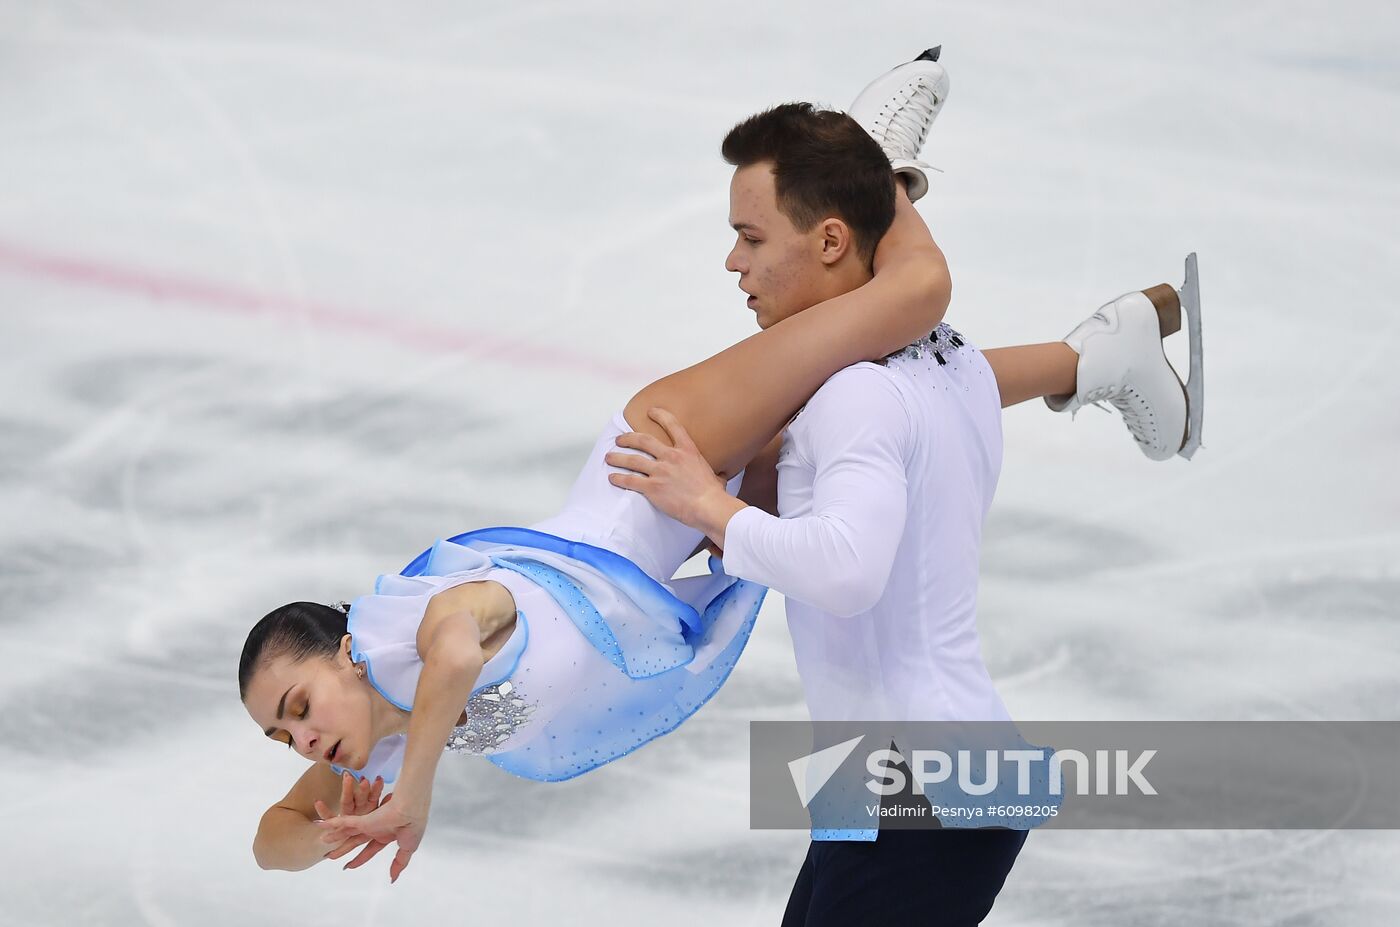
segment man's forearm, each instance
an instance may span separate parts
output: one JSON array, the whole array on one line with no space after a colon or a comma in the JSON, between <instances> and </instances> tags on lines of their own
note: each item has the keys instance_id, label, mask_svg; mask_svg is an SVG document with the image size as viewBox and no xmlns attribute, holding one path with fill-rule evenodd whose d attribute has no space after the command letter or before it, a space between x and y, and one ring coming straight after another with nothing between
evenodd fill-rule
<instances>
[{"instance_id":1,"label":"man's forearm","mask_svg":"<svg viewBox=\"0 0 1400 927\"><path fill-rule=\"evenodd\" d=\"M889 577L892 554L890 539L838 517L806 516L791 518L775 518L750 507L731 520L723 564L728 574L765 585L774 591L838 617L849 617L871 609L881 596Z\"/></svg>"}]
</instances>

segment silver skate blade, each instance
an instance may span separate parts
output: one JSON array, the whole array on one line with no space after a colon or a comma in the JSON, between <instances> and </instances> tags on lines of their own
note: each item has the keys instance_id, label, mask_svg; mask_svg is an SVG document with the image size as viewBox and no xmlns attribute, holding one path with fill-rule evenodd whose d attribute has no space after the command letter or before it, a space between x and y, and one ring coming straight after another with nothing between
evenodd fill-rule
<instances>
[{"instance_id":1,"label":"silver skate blade","mask_svg":"<svg viewBox=\"0 0 1400 927\"><path fill-rule=\"evenodd\" d=\"M1197 258L1196 252L1192 252L1185 258L1185 281L1178 292L1181 305L1187 316L1190 367L1186 386L1188 409L1188 423L1186 440L1177 454L1189 460L1200 447L1204 400L1201 310Z\"/></svg>"}]
</instances>

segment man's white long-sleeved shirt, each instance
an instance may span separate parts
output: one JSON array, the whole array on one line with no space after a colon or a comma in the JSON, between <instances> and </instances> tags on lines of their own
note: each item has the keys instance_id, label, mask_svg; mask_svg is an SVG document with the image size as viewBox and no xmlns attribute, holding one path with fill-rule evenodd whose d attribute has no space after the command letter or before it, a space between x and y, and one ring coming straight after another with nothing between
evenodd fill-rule
<instances>
[{"instance_id":1,"label":"man's white long-sleeved shirt","mask_svg":"<svg viewBox=\"0 0 1400 927\"><path fill-rule=\"evenodd\" d=\"M857 363L828 379L786 429L778 461L778 519L753 506L735 513L726 526L723 565L727 573L766 585L783 594L799 672L811 716L815 722L1004 721L1010 719L983 663L976 625L976 596L982 527L999 475L1002 453L1000 397L986 358L943 325L933 335L878 363ZM814 814L813 840L875 840L879 830L838 816L822 826Z\"/></svg>"},{"instance_id":2,"label":"man's white long-sleeved shirt","mask_svg":"<svg viewBox=\"0 0 1400 927\"><path fill-rule=\"evenodd\" d=\"M983 663L976 625L976 599L981 532L999 474L1002 452L1000 399L992 371L981 354L942 325L931 340L920 341L879 364L861 362L830 377L787 428L778 462L779 519L751 506L735 514L726 526L723 565L727 573L766 585L784 595L797 665L814 721L1005 720L1009 717Z\"/></svg>"}]
</instances>

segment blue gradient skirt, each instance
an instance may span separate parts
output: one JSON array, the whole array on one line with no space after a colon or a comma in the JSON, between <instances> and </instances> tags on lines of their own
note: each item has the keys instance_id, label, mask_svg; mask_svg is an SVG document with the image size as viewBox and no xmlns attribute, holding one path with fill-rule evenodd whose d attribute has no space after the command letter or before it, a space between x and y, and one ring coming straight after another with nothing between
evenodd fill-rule
<instances>
[{"instance_id":1,"label":"blue gradient skirt","mask_svg":"<svg viewBox=\"0 0 1400 927\"><path fill-rule=\"evenodd\" d=\"M416 558L400 573L400 577L439 576L495 566L521 574L546 590L606 662L573 686L563 707L554 712L543 729L519 747L488 755L490 762L517 776L538 781L562 781L624 756L678 726L709 700L726 680L747 643L767 588L726 575L716 557L709 560L710 574L659 583L630 560L612 551L525 528L497 527L468 532L439 542ZM393 578L385 576L376 587L377 593L393 595Z\"/></svg>"}]
</instances>

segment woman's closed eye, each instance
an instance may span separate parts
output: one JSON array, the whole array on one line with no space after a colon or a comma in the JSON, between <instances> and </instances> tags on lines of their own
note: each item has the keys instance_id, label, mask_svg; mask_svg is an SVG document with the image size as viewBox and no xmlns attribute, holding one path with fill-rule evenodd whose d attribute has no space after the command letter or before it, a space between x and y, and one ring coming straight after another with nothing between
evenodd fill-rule
<instances>
[{"instance_id":1,"label":"woman's closed eye","mask_svg":"<svg viewBox=\"0 0 1400 927\"><path fill-rule=\"evenodd\" d=\"M309 712L309 701L297 717L300 720L304 720ZM289 749L294 749L294 740L289 731L286 743Z\"/></svg>"}]
</instances>

